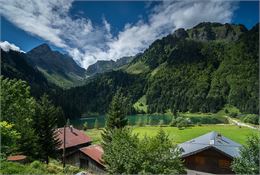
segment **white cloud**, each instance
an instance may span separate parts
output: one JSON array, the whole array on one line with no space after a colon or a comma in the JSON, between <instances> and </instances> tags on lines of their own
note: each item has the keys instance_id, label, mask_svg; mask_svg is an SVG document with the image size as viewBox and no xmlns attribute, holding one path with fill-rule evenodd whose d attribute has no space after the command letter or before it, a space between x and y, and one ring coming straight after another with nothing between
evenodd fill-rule
<instances>
[{"instance_id":1,"label":"white cloud","mask_svg":"<svg viewBox=\"0 0 260 175\"><path fill-rule=\"evenodd\" d=\"M9 50L11 50L26 53L23 51L17 46L13 44L8 42L9 41L4 41L3 43L1 40L0 44L0 48L4 50L5 52L9 52Z\"/></svg>"},{"instance_id":2,"label":"white cloud","mask_svg":"<svg viewBox=\"0 0 260 175\"><path fill-rule=\"evenodd\" d=\"M115 60L121 57L134 55L145 50L153 41L166 35L181 27L186 28L192 27L200 22L206 21L219 22L223 23L231 21L233 13L235 9L234 3L229 1L164 1L153 7L149 14L149 20L146 22L140 20L135 24L126 24L124 29L116 36L112 36L111 31L111 26L107 20L103 16L103 24L95 27L90 19L77 17L76 19L69 16L69 11L72 5L72 0L12 0L8 1L4 0L0 0L0 14L22 29L30 33L46 40L56 46L64 49L79 63L85 68L92 64L97 60L107 60L111 59Z\"/></svg>"}]
</instances>

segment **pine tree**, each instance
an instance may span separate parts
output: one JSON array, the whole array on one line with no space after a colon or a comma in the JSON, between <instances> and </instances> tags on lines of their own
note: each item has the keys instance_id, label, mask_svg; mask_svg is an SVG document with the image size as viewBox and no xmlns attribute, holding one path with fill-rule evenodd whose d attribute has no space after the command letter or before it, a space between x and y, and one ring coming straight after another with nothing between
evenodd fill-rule
<instances>
[{"instance_id":1,"label":"pine tree","mask_svg":"<svg viewBox=\"0 0 260 175\"><path fill-rule=\"evenodd\" d=\"M117 90L116 94L114 96L110 105L109 110L107 116L105 128L102 133L102 144L104 147L110 143L112 138L113 130L115 129L119 129L123 128L127 125L128 121L126 117L125 105L125 101L126 101L123 95L120 90Z\"/></svg>"},{"instance_id":2,"label":"pine tree","mask_svg":"<svg viewBox=\"0 0 260 175\"><path fill-rule=\"evenodd\" d=\"M111 103L109 109L107 116L106 124L106 128L122 128L127 125L127 120L126 116L125 103L126 99L125 98L121 92L122 91L118 90L113 98Z\"/></svg>"},{"instance_id":3,"label":"pine tree","mask_svg":"<svg viewBox=\"0 0 260 175\"><path fill-rule=\"evenodd\" d=\"M49 162L49 157L56 158L57 154L57 149L60 144L60 139L59 141L55 132L55 129L57 125L57 119L59 118L60 112L59 114L59 109L53 106L51 102L51 101L48 100L48 97L45 93L40 99L40 100L37 105L36 109L36 113L34 121L34 126L35 130L37 130L36 134L38 135L38 158L44 161L48 164Z\"/></svg>"}]
</instances>

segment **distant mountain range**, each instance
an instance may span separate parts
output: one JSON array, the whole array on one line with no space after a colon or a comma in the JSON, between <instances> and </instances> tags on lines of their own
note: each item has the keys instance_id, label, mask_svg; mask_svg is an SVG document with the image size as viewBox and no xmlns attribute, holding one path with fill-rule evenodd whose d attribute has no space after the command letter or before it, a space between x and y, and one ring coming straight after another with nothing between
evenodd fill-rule
<instances>
[{"instance_id":1,"label":"distant mountain range","mask_svg":"<svg viewBox=\"0 0 260 175\"><path fill-rule=\"evenodd\" d=\"M57 51L53 51L47 44L43 44L39 46L26 53L28 59L28 63L37 68L48 80L49 81L61 87L65 87L66 88L76 86L82 84L84 79L85 79L86 73L86 69L82 68L70 57Z\"/></svg>"},{"instance_id":2,"label":"distant mountain range","mask_svg":"<svg viewBox=\"0 0 260 175\"><path fill-rule=\"evenodd\" d=\"M249 30L242 25L211 23L201 23L190 29L178 29L175 32L153 42L144 52L133 57L125 57L115 61L98 61L86 70L82 68L70 57L56 51L52 51L48 45L44 44L35 48L27 53L22 53L15 51L3 51L1 48L1 74L5 77L22 79L28 82L31 86L33 93L38 94L38 90L42 93L47 91L53 98L56 104L62 106L67 117L78 117L84 114L93 113L97 113L104 114L107 110L113 96L117 89L121 89L128 101L126 108L129 113L163 113L169 111L216 112L228 104L235 106L242 112L247 113L258 113L259 108L258 105L259 99L258 95L259 83L258 75L259 71L258 63L259 53L259 24L256 24L253 28ZM55 86L55 84L61 87L71 88L66 90L61 90ZM77 85L83 86L73 87Z\"/></svg>"},{"instance_id":3,"label":"distant mountain range","mask_svg":"<svg viewBox=\"0 0 260 175\"><path fill-rule=\"evenodd\" d=\"M87 70L81 67L69 56L61 53L57 51L53 51L47 44L43 44L36 47L28 52L23 54L24 59L27 63L42 73L47 80L51 83L63 88L68 88L78 86L84 84L87 78L96 74L111 71L127 64L134 58L132 57L124 57L115 61L110 60L108 61L98 61L94 64L89 66ZM5 51L5 56L9 55ZM17 52L20 54L21 55L22 53Z\"/></svg>"},{"instance_id":4,"label":"distant mountain range","mask_svg":"<svg viewBox=\"0 0 260 175\"><path fill-rule=\"evenodd\" d=\"M87 75L91 76L100 73L102 73L114 70L119 68L131 62L134 58L135 57L123 57L115 61L111 60L100 60L96 62L96 63L89 66L86 71L87 73Z\"/></svg>"}]
</instances>

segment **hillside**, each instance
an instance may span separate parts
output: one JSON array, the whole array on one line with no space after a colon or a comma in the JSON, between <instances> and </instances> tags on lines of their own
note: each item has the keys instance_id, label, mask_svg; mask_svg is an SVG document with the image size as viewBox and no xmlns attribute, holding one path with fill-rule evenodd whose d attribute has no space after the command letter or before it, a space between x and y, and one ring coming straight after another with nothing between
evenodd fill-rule
<instances>
[{"instance_id":1,"label":"hillside","mask_svg":"<svg viewBox=\"0 0 260 175\"><path fill-rule=\"evenodd\" d=\"M1 75L8 78L13 79L21 79L28 82L30 84L31 88L32 95L37 97L41 95L45 92L49 91L53 88L55 88L52 84L48 83L48 82L44 76L36 69L31 66L27 63L27 58L25 54L17 51L10 50L6 52L1 49Z\"/></svg>"},{"instance_id":2,"label":"hillside","mask_svg":"<svg viewBox=\"0 0 260 175\"><path fill-rule=\"evenodd\" d=\"M85 69L81 68L72 58L57 51L52 51L50 47L46 44L43 44L33 49L26 54L29 59L29 63L43 73L47 80L57 85L58 86L67 88L70 87L76 86L82 84L85 77Z\"/></svg>"},{"instance_id":3,"label":"hillside","mask_svg":"<svg viewBox=\"0 0 260 175\"><path fill-rule=\"evenodd\" d=\"M123 57L115 61L111 60L100 60L95 63L91 65L87 68L86 72L88 76L92 76L99 73L103 73L117 69L129 63L133 60L134 57Z\"/></svg>"},{"instance_id":4,"label":"hillside","mask_svg":"<svg viewBox=\"0 0 260 175\"><path fill-rule=\"evenodd\" d=\"M180 29L169 35L159 40L156 40L144 53L139 55L127 66L120 70L99 75L87 82L85 86L69 89L62 98L71 99L69 105L66 101L62 100L65 111L74 117L93 112L105 113L111 99L117 88L121 88L129 100L128 112L131 113L135 112L134 108L139 112L145 112L138 110L137 105L146 106L149 113L157 112L162 113L168 110L174 111L211 112L215 112L221 109L226 104L230 104L235 106L243 112L250 113L258 113L258 89L259 85L258 76L258 38L259 34L258 29L258 24L249 31L242 25L237 25L213 23L201 23L193 28L186 30ZM76 115L69 113L73 111L77 111Z\"/></svg>"}]
</instances>

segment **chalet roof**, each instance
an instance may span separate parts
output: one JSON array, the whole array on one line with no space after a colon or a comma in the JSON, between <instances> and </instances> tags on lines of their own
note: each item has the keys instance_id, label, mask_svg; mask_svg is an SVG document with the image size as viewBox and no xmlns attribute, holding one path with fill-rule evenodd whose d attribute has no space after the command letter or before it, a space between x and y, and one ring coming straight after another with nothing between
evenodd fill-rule
<instances>
[{"instance_id":1,"label":"chalet roof","mask_svg":"<svg viewBox=\"0 0 260 175\"><path fill-rule=\"evenodd\" d=\"M12 156L8 156L7 159L9 161L19 161L24 160L28 157L24 155L14 155Z\"/></svg>"},{"instance_id":2,"label":"chalet roof","mask_svg":"<svg viewBox=\"0 0 260 175\"><path fill-rule=\"evenodd\" d=\"M239 149L241 146L241 145L229 139L214 131L211 132L193 139L185 142L181 144L179 144L179 146L182 150L182 157L186 157L197 153L207 149L210 148L214 148L226 155L232 158L240 156Z\"/></svg>"},{"instance_id":3,"label":"chalet roof","mask_svg":"<svg viewBox=\"0 0 260 175\"><path fill-rule=\"evenodd\" d=\"M102 156L104 152L102 147L99 145L89 145L91 146L84 147L80 149L80 151L94 160L101 165L104 166L102 159Z\"/></svg>"},{"instance_id":4,"label":"chalet roof","mask_svg":"<svg viewBox=\"0 0 260 175\"><path fill-rule=\"evenodd\" d=\"M72 127L74 126L69 126L67 127L66 128L66 140L65 138L66 143L66 145L65 143L66 148L77 146L82 144L91 142L93 140L82 131L75 128ZM57 132L57 136L62 143L61 144L59 148L59 149L63 149L64 141L64 128L59 128L55 131Z\"/></svg>"}]
</instances>

